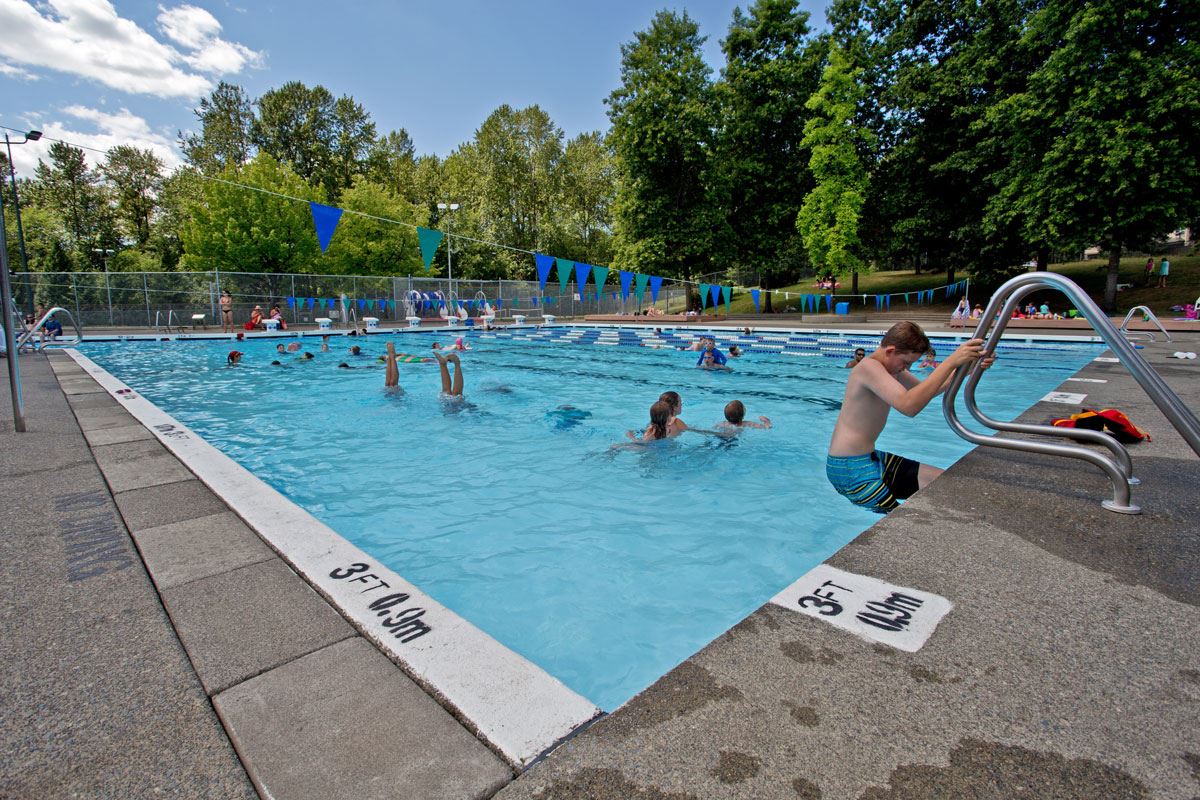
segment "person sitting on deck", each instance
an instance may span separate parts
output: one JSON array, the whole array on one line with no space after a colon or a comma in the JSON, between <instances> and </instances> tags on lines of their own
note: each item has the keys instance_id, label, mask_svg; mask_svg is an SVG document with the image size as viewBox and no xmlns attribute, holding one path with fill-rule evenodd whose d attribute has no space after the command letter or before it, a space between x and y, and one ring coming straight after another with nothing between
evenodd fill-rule
<instances>
[{"instance_id":1,"label":"person sitting on deck","mask_svg":"<svg viewBox=\"0 0 1200 800\"><path fill-rule=\"evenodd\" d=\"M287 326L286 321L283 317L279 304L274 304L271 309L269 316L269 318L278 322L280 330L286 330Z\"/></svg>"},{"instance_id":2,"label":"person sitting on deck","mask_svg":"<svg viewBox=\"0 0 1200 800\"><path fill-rule=\"evenodd\" d=\"M244 326L244 330L253 330L261 326L263 318L262 308L256 304L252 311L248 322Z\"/></svg>"}]
</instances>

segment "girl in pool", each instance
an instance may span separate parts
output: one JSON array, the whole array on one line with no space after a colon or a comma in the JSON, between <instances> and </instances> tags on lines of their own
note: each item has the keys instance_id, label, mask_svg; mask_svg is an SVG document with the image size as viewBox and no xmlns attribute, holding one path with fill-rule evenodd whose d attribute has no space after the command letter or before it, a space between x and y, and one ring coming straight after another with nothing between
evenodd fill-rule
<instances>
[{"instance_id":1,"label":"girl in pool","mask_svg":"<svg viewBox=\"0 0 1200 800\"><path fill-rule=\"evenodd\" d=\"M938 362L936 359L936 353L933 349L929 349L924 355L923 359L917 366L918 369L932 369L938 366Z\"/></svg>"},{"instance_id":2,"label":"girl in pool","mask_svg":"<svg viewBox=\"0 0 1200 800\"><path fill-rule=\"evenodd\" d=\"M671 405L665 401L659 400L650 407L650 421L642 436L641 440L645 442L660 440L677 434L670 433L669 425L673 418Z\"/></svg>"}]
</instances>

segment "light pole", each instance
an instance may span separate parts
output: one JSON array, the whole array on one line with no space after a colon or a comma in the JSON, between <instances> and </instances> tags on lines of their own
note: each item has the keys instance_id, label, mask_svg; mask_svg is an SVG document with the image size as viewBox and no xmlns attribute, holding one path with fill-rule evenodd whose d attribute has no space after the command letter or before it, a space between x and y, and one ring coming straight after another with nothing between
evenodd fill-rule
<instances>
[{"instance_id":1,"label":"light pole","mask_svg":"<svg viewBox=\"0 0 1200 800\"><path fill-rule=\"evenodd\" d=\"M26 430L20 384L19 365L19 355L16 348L16 315L13 307L9 277L9 267L2 194L0 194L0 301L3 305L3 329L15 431L22 432Z\"/></svg>"},{"instance_id":2,"label":"light pole","mask_svg":"<svg viewBox=\"0 0 1200 800\"><path fill-rule=\"evenodd\" d=\"M111 294L111 287L107 267L108 257L116 252L114 250L105 248L93 248L92 251L102 255L102 261L107 295L108 309L110 320L110 326L114 326L114 321Z\"/></svg>"},{"instance_id":3,"label":"light pole","mask_svg":"<svg viewBox=\"0 0 1200 800\"><path fill-rule=\"evenodd\" d=\"M447 241L448 255L447 253L449 292L454 295L452 271L452 239L450 235L450 231L452 222L452 217L447 214ZM438 210L448 210L451 212L458 210L460 206L456 203L437 203ZM454 299L457 300L457 294Z\"/></svg>"},{"instance_id":4,"label":"light pole","mask_svg":"<svg viewBox=\"0 0 1200 800\"><path fill-rule=\"evenodd\" d=\"M18 234L18 241L22 264L22 271L28 274L29 270L27 260L21 215L11 148L11 142L7 132L4 135L7 152L14 203L14 208ZM23 140L15 144L22 144L32 141L38 141L42 136L42 132L37 130L31 130L24 134ZM29 307L31 314L34 306L32 282L30 284Z\"/></svg>"}]
</instances>

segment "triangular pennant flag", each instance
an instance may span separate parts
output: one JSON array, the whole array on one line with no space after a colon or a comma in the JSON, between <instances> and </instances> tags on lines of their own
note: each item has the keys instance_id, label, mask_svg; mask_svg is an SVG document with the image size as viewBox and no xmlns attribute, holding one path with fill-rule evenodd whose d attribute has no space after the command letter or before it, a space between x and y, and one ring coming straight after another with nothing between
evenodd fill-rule
<instances>
[{"instance_id":1,"label":"triangular pennant flag","mask_svg":"<svg viewBox=\"0 0 1200 800\"><path fill-rule=\"evenodd\" d=\"M702 310L708 307L709 293L712 288L710 284L700 283L699 286L699 292L702 305Z\"/></svg>"},{"instance_id":2,"label":"triangular pennant flag","mask_svg":"<svg viewBox=\"0 0 1200 800\"><path fill-rule=\"evenodd\" d=\"M657 302L657 298L662 284L663 278L658 276L654 276L650 278L649 283L652 298L652 302Z\"/></svg>"},{"instance_id":3,"label":"triangular pennant flag","mask_svg":"<svg viewBox=\"0 0 1200 800\"><path fill-rule=\"evenodd\" d=\"M710 288L710 292L713 308L716 309L720 302L721 288L719 285L712 285Z\"/></svg>"},{"instance_id":4,"label":"triangular pennant flag","mask_svg":"<svg viewBox=\"0 0 1200 800\"><path fill-rule=\"evenodd\" d=\"M756 313L760 312L760 290L756 289L752 289L751 292L752 298L756 312Z\"/></svg>"},{"instance_id":5,"label":"triangular pennant flag","mask_svg":"<svg viewBox=\"0 0 1200 800\"><path fill-rule=\"evenodd\" d=\"M541 254L535 254L536 270L539 283L540 291L544 291L551 269L554 263L553 257Z\"/></svg>"},{"instance_id":6,"label":"triangular pennant flag","mask_svg":"<svg viewBox=\"0 0 1200 800\"><path fill-rule=\"evenodd\" d=\"M417 227L419 245L426 271L430 269L433 258L444 237L443 232L422 227Z\"/></svg>"},{"instance_id":7,"label":"triangular pennant flag","mask_svg":"<svg viewBox=\"0 0 1200 800\"><path fill-rule=\"evenodd\" d=\"M503 300L501 298L497 298L494 304L497 309L501 308L503 304Z\"/></svg>"},{"instance_id":8,"label":"triangular pennant flag","mask_svg":"<svg viewBox=\"0 0 1200 800\"><path fill-rule=\"evenodd\" d=\"M831 313L833 306L833 295L831 294L826 296L826 311Z\"/></svg>"},{"instance_id":9,"label":"triangular pennant flag","mask_svg":"<svg viewBox=\"0 0 1200 800\"><path fill-rule=\"evenodd\" d=\"M905 302L907 306L909 303L909 293L905 293L904 296Z\"/></svg>"},{"instance_id":10,"label":"triangular pennant flag","mask_svg":"<svg viewBox=\"0 0 1200 800\"><path fill-rule=\"evenodd\" d=\"M890 309L890 300L891 296L890 294L885 296L885 301L886 307L889 311Z\"/></svg>"},{"instance_id":11,"label":"triangular pennant flag","mask_svg":"<svg viewBox=\"0 0 1200 800\"><path fill-rule=\"evenodd\" d=\"M583 300L583 290L586 282L591 273L591 265L580 263L576 263L574 268L576 280L576 292L580 294L580 299Z\"/></svg>"},{"instance_id":12,"label":"triangular pennant flag","mask_svg":"<svg viewBox=\"0 0 1200 800\"><path fill-rule=\"evenodd\" d=\"M602 292L609 272L608 268L596 266L592 267L593 280L597 291L597 295Z\"/></svg>"},{"instance_id":13,"label":"triangular pennant flag","mask_svg":"<svg viewBox=\"0 0 1200 800\"><path fill-rule=\"evenodd\" d=\"M535 296L535 297L532 298L532 305L537 306L539 303L539 298Z\"/></svg>"},{"instance_id":14,"label":"triangular pennant flag","mask_svg":"<svg viewBox=\"0 0 1200 800\"><path fill-rule=\"evenodd\" d=\"M732 294L732 286L723 286L721 289L723 298L726 305L726 312L729 313Z\"/></svg>"},{"instance_id":15,"label":"triangular pennant flag","mask_svg":"<svg viewBox=\"0 0 1200 800\"><path fill-rule=\"evenodd\" d=\"M327 310L333 310L335 305L335 299L331 298L327 300Z\"/></svg>"},{"instance_id":16,"label":"triangular pennant flag","mask_svg":"<svg viewBox=\"0 0 1200 800\"><path fill-rule=\"evenodd\" d=\"M568 284L570 279L570 272L572 265L571 260L560 258L555 259L560 287L560 293L566 293Z\"/></svg>"},{"instance_id":17,"label":"triangular pennant flag","mask_svg":"<svg viewBox=\"0 0 1200 800\"><path fill-rule=\"evenodd\" d=\"M366 305L366 301L362 299L357 300L358 309L361 313L365 309Z\"/></svg>"},{"instance_id":18,"label":"triangular pennant flag","mask_svg":"<svg viewBox=\"0 0 1200 800\"><path fill-rule=\"evenodd\" d=\"M647 283L650 279L650 276L638 273L635 277L635 296L638 303L641 304Z\"/></svg>"},{"instance_id":19,"label":"triangular pennant flag","mask_svg":"<svg viewBox=\"0 0 1200 800\"><path fill-rule=\"evenodd\" d=\"M310 207L318 240L323 254L325 252L336 229L339 221L343 213L342 209L317 203L310 201Z\"/></svg>"},{"instance_id":20,"label":"triangular pennant flag","mask_svg":"<svg viewBox=\"0 0 1200 800\"><path fill-rule=\"evenodd\" d=\"M290 309L294 308L296 300L296 297L286 297L288 308Z\"/></svg>"},{"instance_id":21,"label":"triangular pennant flag","mask_svg":"<svg viewBox=\"0 0 1200 800\"><path fill-rule=\"evenodd\" d=\"M623 300L628 298L633 280L635 274L629 271L621 270L619 273L620 284L621 288L621 296Z\"/></svg>"}]
</instances>

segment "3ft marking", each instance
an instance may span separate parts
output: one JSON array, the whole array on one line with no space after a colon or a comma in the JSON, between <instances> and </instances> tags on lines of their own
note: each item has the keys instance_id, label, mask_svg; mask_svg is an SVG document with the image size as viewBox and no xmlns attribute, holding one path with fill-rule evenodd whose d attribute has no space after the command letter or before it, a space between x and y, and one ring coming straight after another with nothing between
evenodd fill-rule
<instances>
[{"instance_id":1,"label":"3ft marking","mask_svg":"<svg viewBox=\"0 0 1200 800\"><path fill-rule=\"evenodd\" d=\"M378 623L385 629L385 633L405 644L432 632L432 628L420 619L427 613L424 608L403 606L411 598L408 593L400 591L373 596L365 608L379 618ZM330 578L351 584L358 583L364 586L358 594L365 595L392 588L390 584L372 572L371 564L355 562L346 567L336 568L329 573Z\"/></svg>"}]
</instances>

